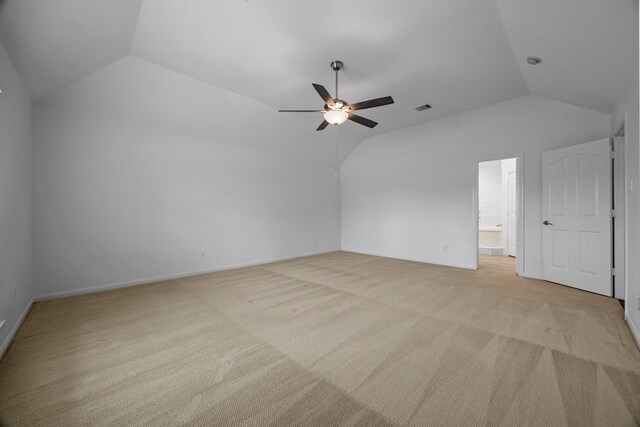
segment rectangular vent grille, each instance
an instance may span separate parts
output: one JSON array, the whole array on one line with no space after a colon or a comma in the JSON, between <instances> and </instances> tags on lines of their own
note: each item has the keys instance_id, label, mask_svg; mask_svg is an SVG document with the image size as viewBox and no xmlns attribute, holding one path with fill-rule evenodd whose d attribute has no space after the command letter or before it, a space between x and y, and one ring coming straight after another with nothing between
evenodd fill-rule
<instances>
[{"instance_id":1,"label":"rectangular vent grille","mask_svg":"<svg viewBox=\"0 0 640 427\"><path fill-rule=\"evenodd\" d=\"M431 105L427 104L417 107L416 108L417 111L424 111L432 108Z\"/></svg>"}]
</instances>

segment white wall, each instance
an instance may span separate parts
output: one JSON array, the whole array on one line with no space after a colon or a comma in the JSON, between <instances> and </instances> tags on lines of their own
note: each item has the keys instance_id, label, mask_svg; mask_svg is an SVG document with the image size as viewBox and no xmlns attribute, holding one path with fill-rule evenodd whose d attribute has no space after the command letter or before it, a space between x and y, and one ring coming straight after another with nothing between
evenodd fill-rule
<instances>
[{"instance_id":1,"label":"white wall","mask_svg":"<svg viewBox=\"0 0 640 427\"><path fill-rule=\"evenodd\" d=\"M640 311L638 307L638 299L640 295L640 237L640 172L639 125L639 78L638 57L636 56L635 67L629 73L626 88L612 114L612 136L618 131L623 122L625 126L625 172L627 185L626 194L626 252L625 256L626 274L626 302L625 307L627 320L632 323L636 338L640 342ZM638 44L636 44L635 51L628 54L638 54ZM633 184L633 192L628 185L630 180ZM638 33L634 39L638 42Z\"/></svg>"},{"instance_id":2,"label":"white wall","mask_svg":"<svg viewBox=\"0 0 640 427\"><path fill-rule=\"evenodd\" d=\"M340 249L340 212L339 181L334 178L335 167L329 164L313 164L298 158L261 149L217 142L81 114L57 108L37 106L35 110L35 274L38 296L73 294L87 288L93 289L256 263L270 260ZM201 251L206 251L206 258L201 258Z\"/></svg>"},{"instance_id":3,"label":"white wall","mask_svg":"<svg viewBox=\"0 0 640 427\"><path fill-rule=\"evenodd\" d=\"M31 108L29 99L21 81L11 63L3 46L0 43L0 88L3 92L0 96L0 321L7 320L0 330L0 358L5 349L21 316L29 306L32 296L31 265L31 176L32 172L31 151Z\"/></svg>"},{"instance_id":4,"label":"white wall","mask_svg":"<svg viewBox=\"0 0 640 427\"><path fill-rule=\"evenodd\" d=\"M611 119L609 115L534 96L529 95L479 109L366 139L342 164L342 227L343 249L347 250L470 268L474 263L473 172L475 159L524 151L524 244L525 262L523 276L541 277L542 236L541 199L541 153L548 150L608 137L610 133Z\"/></svg>"}]
</instances>

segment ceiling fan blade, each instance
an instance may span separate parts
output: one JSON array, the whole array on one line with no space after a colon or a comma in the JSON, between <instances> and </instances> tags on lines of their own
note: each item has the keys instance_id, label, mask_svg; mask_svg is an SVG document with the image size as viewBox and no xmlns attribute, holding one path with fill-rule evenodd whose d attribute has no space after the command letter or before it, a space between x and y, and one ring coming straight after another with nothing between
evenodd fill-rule
<instances>
[{"instance_id":1,"label":"ceiling fan blade","mask_svg":"<svg viewBox=\"0 0 640 427\"><path fill-rule=\"evenodd\" d=\"M378 123L369 119L356 115L353 114L349 114L348 119L360 124L366 126L370 128L374 128Z\"/></svg>"},{"instance_id":2,"label":"ceiling fan blade","mask_svg":"<svg viewBox=\"0 0 640 427\"><path fill-rule=\"evenodd\" d=\"M334 106L334 101L324 86L318 84L312 83L313 86L316 90L320 96L325 102L327 106L332 107Z\"/></svg>"},{"instance_id":3,"label":"ceiling fan blade","mask_svg":"<svg viewBox=\"0 0 640 427\"><path fill-rule=\"evenodd\" d=\"M391 96L386 97L378 98L360 102L355 104L351 104L350 107L351 111L361 110L364 109L373 108L386 105L392 104L395 102Z\"/></svg>"},{"instance_id":4,"label":"ceiling fan blade","mask_svg":"<svg viewBox=\"0 0 640 427\"><path fill-rule=\"evenodd\" d=\"M316 131L320 131L325 129L329 124L330 123L325 120L317 127Z\"/></svg>"},{"instance_id":5,"label":"ceiling fan blade","mask_svg":"<svg viewBox=\"0 0 640 427\"><path fill-rule=\"evenodd\" d=\"M325 110L278 110L278 112L325 112Z\"/></svg>"}]
</instances>

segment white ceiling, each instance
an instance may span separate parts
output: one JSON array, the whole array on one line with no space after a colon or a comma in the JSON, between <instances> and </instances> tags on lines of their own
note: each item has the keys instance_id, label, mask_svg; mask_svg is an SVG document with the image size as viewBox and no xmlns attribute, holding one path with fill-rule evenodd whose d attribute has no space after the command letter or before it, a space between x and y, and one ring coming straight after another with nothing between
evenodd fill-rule
<instances>
[{"instance_id":1,"label":"white ceiling","mask_svg":"<svg viewBox=\"0 0 640 427\"><path fill-rule=\"evenodd\" d=\"M633 63L638 61L638 0L496 0L514 52L530 93L610 114L634 70ZM542 64L534 67L527 65L525 59L530 55L536 55L543 59Z\"/></svg>"},{"instance_id":2,"label":"white ceiling","mask_svg":"<svg viewBox=\"0 0 640 427\"><path fill-rule=\"evenodd\" d=\"M251 139L257 126L268 126L276 108L320 108L323 103L310 84L321 83L333 94L333 73L329 66L331 59L344 60L345 68L341 73L340 97L351 103L391 94L397 104L364 111L360 114L381 123L373 130L348 122L340 126L344 133L361 138L528 94L538 95L608 113L621 92L626 77L637 59L637 0L404 0L400 2L377 0L322 1L192 0L4 0L0 12L0 36L33 97L41 102L109 114L150 125L173 123L175 129L203 135L220 134L216 129L226 129L240 143L246 136L225 126L225 102L247 111L230 123L243 128ZM294 120L312 135L322 116L293 114L277 120L283 133ZM541 56L543 63L533 68L525 63L527 55ZM428 102L434 109L418 113L414 108ZM242 96L231 103L225 90ZM139 108L130 108L130 97L135 95ZM243 102L248 99L261 103L264 108ZM182 99L180 104L169 105L172 99Z\"/></svg>"},{"instance_id":3,"label":"white ceiling","mask_svg":"<svg viewBox=\"0 0 640 427\"><path fill-rule=\"evenodd\" d=\"M400 8L396 2L363 0L326 0L322 2L281 0L261 1L229 1L191 0L188 7L173 0L155 0L144 2L132 47L132 54L139 57L279 108L321 108L324 104L311 86L312 82L322 84L333 94L334 75L328 64L334 59L342 60L346 67L342 73L340 97L350 103L390 95L396 100L395 105L360 113L381 123L374 132L381 132L524 95L527 89L511 49L494 0L403 0ZM413 108L426 103L433 104L433 110L419 114ZM348 122L346 126L369 133L373 131Z\"/></svg>"},{"instance_id":4,"label":"white ceiling","mask_svg":"<svg viewBox=\"0 0 640 427\"><path fill-rule=\"evenodd\" d=\"M0 36L13 62L29 91L34 99L61 88L78 80L128 54L135 29L142 0L2 0L0 4Z\"/></svg>"}]
</instances>

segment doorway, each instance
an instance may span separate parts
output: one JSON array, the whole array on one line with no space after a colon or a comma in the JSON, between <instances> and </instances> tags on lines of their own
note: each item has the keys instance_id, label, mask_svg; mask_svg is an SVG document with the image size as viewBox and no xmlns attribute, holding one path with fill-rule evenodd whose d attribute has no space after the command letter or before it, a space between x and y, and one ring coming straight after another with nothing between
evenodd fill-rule
<instances>
[{"instance_id":1,"label":"doorway","mask_svg":"<svg viewBox=\"0 0 640 427\"><path fill-rule=\"evenodd\" d=\"M520 171L522 154L517 154L485 159L478 159L476 163L476 173L475 210L474 214L475 224L475 238L477 254L477 262L476 267L493 270L509 271L521 274L523 265L522 254L522 221L521 217L522 209L522 196Z\"/></svg>"}]
</instances>

